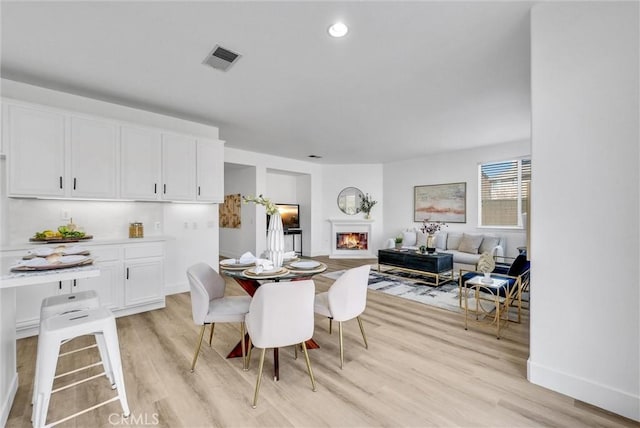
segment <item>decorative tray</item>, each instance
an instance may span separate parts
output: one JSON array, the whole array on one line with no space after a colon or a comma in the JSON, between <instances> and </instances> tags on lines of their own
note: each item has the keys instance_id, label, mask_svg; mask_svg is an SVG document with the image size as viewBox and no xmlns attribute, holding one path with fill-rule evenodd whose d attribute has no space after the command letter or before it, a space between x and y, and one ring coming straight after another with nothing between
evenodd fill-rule
<instances>
[{"instance_id":1,"label":"decorative tray","mask_svg":"<svg viewBox=\"0 0 640 428\"><path fill-rule=\"evenodd\" d=\"M85 235L84 237L66 238L61 237L43 238L33 238L33 237L29 239L30 242L47 243L67 243L76 242L84 240L89 240L94 237L91 235Z\"/></svg>"},{"instance_id":2,"label":"decorative tray","mask_svg":"<svg viewBox=\"0 0 640 428\"><path fill-rule=\"evenodd\" d=\"M49 264L49 263L37 265L21 264L14 266L9 270L19 272L34 271L40 271L69 268L81 266L88 265L93 263L93 259L82 256L78 256L83 258L74 259L77 261L64 262Z\"/></svg>"},{"instance_id":3,"label":"decorative tray","mask_svg":"<svg viewBox=\"0 0 640 428\"><path fill-rule=\"evenodd\" d=\"M283 267L277 270L257 273L252 269L247 269L242 272L244 275L250 278L263 279L276 278L284 276L288 274L289 270Z\"/></svg>"}]
</instances>

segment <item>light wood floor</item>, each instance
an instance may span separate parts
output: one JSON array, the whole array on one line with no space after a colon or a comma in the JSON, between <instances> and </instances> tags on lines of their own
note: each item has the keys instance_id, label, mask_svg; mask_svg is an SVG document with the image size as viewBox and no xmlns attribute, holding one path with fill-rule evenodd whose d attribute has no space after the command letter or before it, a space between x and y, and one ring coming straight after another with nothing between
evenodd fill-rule
<instances>
[{"instance_id":1,"label":"light wood floor","mask_svg":"<svg viewBox=\"0 0 640 428\"><path fill-rule=\"evenodd\" d=\"M194 374L189 369L199 327L192 323L189 293L170 296L164 309L117 319L126 385L132 415L128 422L120 420L120 405L116 402L60 425L70 427L146 426L179 427L314 427L318 426L347 427L383 426L387 427L450 426L473 427L582 427L586 426L639 427L636 423L529 383L526 379L526 362L528 355L528 313L521 325L510 324L501 340L496 340L492 330L464 329L462 315L370 290L367 308L362 317L370 347L365 350L356 320L345 324L345 368L340 371L337 334L329 335L327 320L317 317L314 338L322 347L309 353L318 388L312 393L303 358L293 359L293 348L282 349L280 353L281 381L273 382L271 359L265 362L265 373L257 409L251 409L259 353L254 351L250 371L243 372L240 359L225 359L226 354L239 339L239 325L221 324L216 326L212 349L204 344ZM34 337L18 341L19 390L8 420L8 427L30 427L30 400L35 359L36 341ZM55 394L50 408L48 423L113 395L104 377L96 381ZM97 352L91 351L60 361L59 370L75 367L98 358ZM329 271L338 270L374 261L317 259L329 264ZM315 276L317 292L326 290L332 281L320 276ZM227 294L244 294L233 280L228 280ZM77 347L94 339L82 338L64 346Z\"/></svg>"}]
</instances>

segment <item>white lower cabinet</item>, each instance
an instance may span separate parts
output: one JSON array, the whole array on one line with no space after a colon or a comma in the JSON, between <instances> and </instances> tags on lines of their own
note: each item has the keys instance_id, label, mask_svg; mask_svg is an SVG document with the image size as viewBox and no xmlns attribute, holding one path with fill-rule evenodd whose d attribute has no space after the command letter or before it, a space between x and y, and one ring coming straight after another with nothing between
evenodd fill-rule
<instances>
[{"instance_id":1,"label":"white lower cabinet","mask_svg":"<svg viewBox=\"0 0 640 428\"><path fill-rule=\"evenodd\" d=\"M40 307L43 299L54 295L74 293L94 289L98 294L101 304L110 308L116 316L133 314L160 308L165 306L164 285L164 242L158 242L86 246L100 269L100 275L96 277L20 287L16 288L16 336L20 338L38 334ZM13 258L20 258L24 252L19 252Z\"/></svg>"}]
</instances>

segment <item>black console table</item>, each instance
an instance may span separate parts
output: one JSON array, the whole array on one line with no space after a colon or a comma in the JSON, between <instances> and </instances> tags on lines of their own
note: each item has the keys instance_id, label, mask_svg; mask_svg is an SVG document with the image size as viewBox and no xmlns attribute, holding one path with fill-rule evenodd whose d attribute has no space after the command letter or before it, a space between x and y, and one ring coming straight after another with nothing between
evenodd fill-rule
<instances>
[{"instance_id":1,"label":"black console table","mask_svg":"<svg viewBox=\"0 0 640 428\"><path fill-rule=\"evenodd\" d=\"M302 256L302 229L285 229L284 231L284 235L292 235L292 250L297 254L301 256ZM300 235L300 249L296 251L296 235Z\"/></svg>"}]
</instances>

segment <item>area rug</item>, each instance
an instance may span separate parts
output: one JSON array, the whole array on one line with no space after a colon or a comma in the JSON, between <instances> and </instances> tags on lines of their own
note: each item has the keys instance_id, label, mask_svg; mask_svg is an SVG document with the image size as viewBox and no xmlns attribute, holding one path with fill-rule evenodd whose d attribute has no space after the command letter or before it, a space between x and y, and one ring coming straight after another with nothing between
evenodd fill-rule
<instances>
[{"instance_id":1,"label":"area rug","mask_svg":"<svg viewBox=\"0 0 640 428\"><path fill-rule=\"evenodd\" d=\"M369 277L369 289L415 301L425 304L456 312L464 312L459 306L458 287L457 279L443 284L437 287L432 286L427 283L428 279L423 276L399 270L389 270L382 273L377 271L377 265L374 266L376 270L372 267ZM322 276L336 280L345 270L322 274Z\"/></svg>"}]
</instances>

